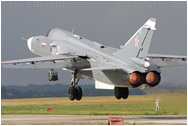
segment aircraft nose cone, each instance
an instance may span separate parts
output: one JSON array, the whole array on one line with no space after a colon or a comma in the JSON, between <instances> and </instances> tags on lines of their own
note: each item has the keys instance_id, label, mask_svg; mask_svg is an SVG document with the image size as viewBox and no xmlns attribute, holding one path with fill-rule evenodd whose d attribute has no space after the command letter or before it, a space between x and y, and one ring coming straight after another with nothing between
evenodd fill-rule
<instances>
[{"instance_id":1,"label":"aircraft nose cone","mask_svg":"<svg viewBox=\"0 0 188 126\"><path fill-rule=\"evenodd\" d=\"M33 37L32 37L28 39L27 42L28 47L31 52L31 48Z\"/></svg>"}]
</instances>

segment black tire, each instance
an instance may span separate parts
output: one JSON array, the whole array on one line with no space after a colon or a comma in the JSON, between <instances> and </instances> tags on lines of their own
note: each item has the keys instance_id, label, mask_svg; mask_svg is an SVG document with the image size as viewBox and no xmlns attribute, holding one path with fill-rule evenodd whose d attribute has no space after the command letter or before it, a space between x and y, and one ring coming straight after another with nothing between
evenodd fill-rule
<instances>
[{"instance_id":1,"label":"black tire","mask_svg":"<svg viewBox=\"0 0 188 126\"><path fill-rule=\"evenodd\" d=\"M72 85L69 89L68 94L69 98L71 101L75 100L77 93L77 91L75 87L73 86Z\"/></svg>"},{"instance_id":2,"label":"black tire","mask_svg":"<svg viewBox=\"0 0 188 126\"><path fill-rule=\"evenodd\" d=\"M76 100L81 100L82 98L82 90L80 86L77 86L76 89L77 91Z\"/></svg>"},{"instance_id":3,"label":"black tire","mask_svg":"<svg viewBox=\"0 0 188 126\"><path fill-rule=\"evenodd\" d=\"M114 91L116 99L121 99L122 95L122 91L120 90L123 90L119 87L115 87Z\"/></svg>"},{"instance_id":4,"label":"black tire","mask_svg":"<svg viewBox=\"0 0 188 126\"><path fill-rule=\"evenodd\" d=\"M123 99L127 99L129 94L129 90L128 87L124 87L126 88L122 88L122 97Z\"/></svg>"}]
</instances>

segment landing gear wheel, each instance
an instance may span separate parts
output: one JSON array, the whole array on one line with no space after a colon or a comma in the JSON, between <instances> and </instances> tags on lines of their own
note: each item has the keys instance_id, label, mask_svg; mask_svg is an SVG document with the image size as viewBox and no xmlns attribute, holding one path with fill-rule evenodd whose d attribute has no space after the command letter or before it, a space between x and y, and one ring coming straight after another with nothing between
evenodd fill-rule
<instances>
[{"instance_id":1,"label":"landing gear wheel","mask_svg":"<svg viewBox=\"0 0 188 126\"><path fill-rule=\"evenodd\" d=\"M76 99L77 100L81 100L82 96L82 90L80 86L76 86L80 79L78 76L78 72L76 68L75 70L72 74L72 78L71 82L70 86L71 85L69 89L68 95L70 100L72 100L72 101Z\"/></svg>"},{"instance_id":2,"label":"landing gear wheel","mask_svg":"<svg viewBox=\"0 0 188 126\"><path fill-rule=\"evenodd\" d=\"M126 86L125 88L122 88L122 95L123 93L122 97L123 99L127 99L129 94L129 90Z\"/></svg>"},{"instance_id":3,"label":"landing gear wheel","mask_svg":"<svg viewBox=\"0 0 188 126\"><path fill-rule=\"evenodd\" d=\"M127 99L129 94L129 90L128 87L115 87L114 92L115 90L115 95L116 99L122 99L120 98Z\"/></svg>"},{"instance_id":4,"label":"landing gear wheel","mask_svg":"<svg viewBox=\"0 0 188 126\"><path fill-rule=\"evenodd\" d=\"M114 92L115 90L115 96L117 99L121 99L122 95L122 92L120 87L115 87Z\"/></svg>"},{"instance_id":5,"label":"landing gear wheel","mask_svg":"<svg viewBox=\"0 0 188 126\"><path fill-rule=\"evenodd\" d=\"M69 89L68 95L70 100L72 101L75 100L77 92L76 88L73 86L72 85Z\"/></svg>"},{"instance_id":6,"label":"landing gear wheel","mask_svg":"<svg viewBox=\"0 0 188 126\"><path fill-rule=\"evenodd\" d=\"M77 93L76 100L81 100L82 96L82 90L80 86L76 86Z\"/></svg>"}]
</instances>

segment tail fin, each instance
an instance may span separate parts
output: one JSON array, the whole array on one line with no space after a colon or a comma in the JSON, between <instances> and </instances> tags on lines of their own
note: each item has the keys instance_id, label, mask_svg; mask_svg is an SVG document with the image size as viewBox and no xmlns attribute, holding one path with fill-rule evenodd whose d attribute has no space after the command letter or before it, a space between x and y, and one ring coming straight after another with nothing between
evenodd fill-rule
<instances>
[{"instance_id":1,"label":"tail fin","mask_svg":"<svg viewBox=\"0 0 188 126\"><path fill-rule=\"evenodd\" d=\"M149 48L153 33L154 30L156 30L155 26L156 24L156 19L154 18L150 18L136 33L132 36L124 46L121 46L121 49L115 53L113 54L118 56L121 57L134 57L145 58L146 54L147 55Z\"/></svg>"}]
</instances>

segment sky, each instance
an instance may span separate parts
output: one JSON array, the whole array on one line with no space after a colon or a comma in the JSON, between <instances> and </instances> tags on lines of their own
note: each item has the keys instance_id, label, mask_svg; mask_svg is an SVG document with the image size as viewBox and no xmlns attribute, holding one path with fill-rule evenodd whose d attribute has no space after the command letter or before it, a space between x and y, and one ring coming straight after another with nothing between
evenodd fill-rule
<instances>
[{"instance_id":1,"label":"sky","mask_svg":"<svg viewBox=\"0 0 188 126\"><path fill-rule=\"evenodd\" d=\"M150 46L149 53L176 55L187 55L187 2L163 2L159 1L147 2L126 1L116 2L73 2L69 1L63 2L64 1L52 2L40 2L36 1L32 2L10 2L3 1L1 4L1 61L38 57L38 56L30 52L25 41L23 41L20 37L29 38L37 35L41 35L53 28L61 28L70 32L74 27L74 33L82 36L90 40L96 41L105 45L117 48L125 44L128 40L149 18L153 17L157 19L156 30L154 33L152 41ZM57 70L59 75L59 81L55 82L49 82L47 78L47 72L50 70L30 70L8 69L1 68L1 81L2 85L17 85L40 84L57 84L55 83L69 84L71 79L71 73L67 71ZM173 69L169 70L162 70L162 77L161 84L167 86L171 85L178 86L186 86L187 82L187 69ZM95 82L85 77L85 79L80 81L79 84L90 84Z\"/></svg>"}]
</instances>

